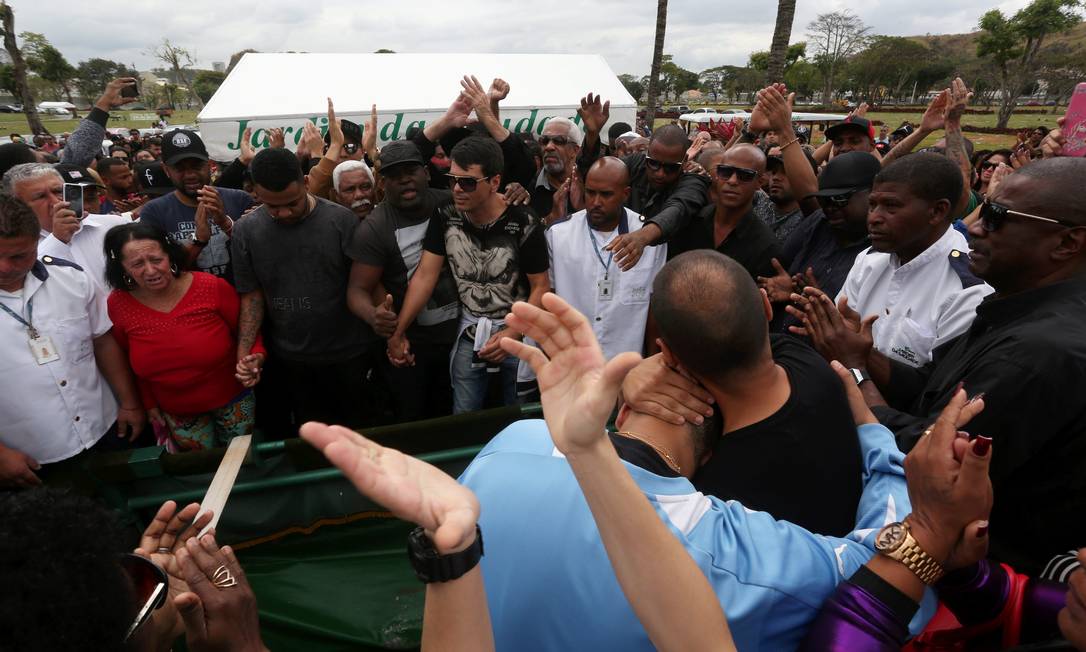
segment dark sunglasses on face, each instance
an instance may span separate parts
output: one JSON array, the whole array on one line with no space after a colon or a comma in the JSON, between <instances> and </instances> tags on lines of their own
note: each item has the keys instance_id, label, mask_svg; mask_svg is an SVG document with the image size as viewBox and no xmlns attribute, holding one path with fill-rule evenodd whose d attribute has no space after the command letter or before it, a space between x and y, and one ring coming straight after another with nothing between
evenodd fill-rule
<instances>
[{"instance_id":1,"label":"dark sunglasses on face","mask_svg":"<svg viewBox=\"0 0 1086 652\"><path fill-rule=\"evenodd\" d=\"M486 181L490 179L490 176L478 178L467 176L458 176L450 174L446 174L450 189L458 185L462 191L470 193L476 190L480 181Z\"/></svg>"},{"instance_id":2,"label":"dark sunglasses on face","mask_svg":"<svg viewBox=\"0 0 1086 652\"><path fill-rule=\"evenodd\" d=\"M343 148L343 152L348 155L352 155L356 153L359 149L359 145L355 143L346 143L342 146Z\"/></svg>"},{"instance_id":3,"label":"dark sunglasses on face","mask_svg":"<svg viewBox=\"0 0 1086 652\"><path fill-rule=\"evenodd\" d=\"M656 171L662 170L667 174L674 174L680 171L683 163L672 163L659 161L650 157L646 156L645 162L647 167L651 170Z\"/></svg>"},{"instance_id":4,"label":"dark sunglasses on face","mask_svg":"<svg viewBox=\"0 0 1086 652\"><path fill-rule=\"evenodd\" d=\"M165 572L150 560L131 553L126 553L121 559L121 564L132 583L137 604L139 609L135 618L124 637L126 642L140 626L149 619L153 611L163 606L166 600L168 591L168 578Z\"/></svg>"},{"instance_id":5,"label":"dark sunglasses on face","mask_svg":"<svg viewBox=\"0 0 1086 652\"><path fill-rule=\"evenodd\" d=\"M748 183L754 180L758 177L758 172L754 170L721 164L716 167L716 173L719 179L723 181L729 180L733 174L737 176L739 182Z\"/></svg>"},{"instance_id":6,"label":"dark sunglasses on face","mask_svg":"<svg viewBox=\"0 0 1086 652\"><path fill-rule=\"evenodd\" d=\"M564 136L554 136L542 135L538 139L540 146L544 147L553 142L557 146L561 147L570 143L570 140Z\"/></svg>"},{"instance_id":7,"label":"dark sunglasses on face","mask_svg":"<svg viewBox=\"0 0 1086 652\"><path fill-rule=\"evenodd\" d=\"M1059 225L1066 227L1073 228L1080 225L1057 219L1038 216L1012 210L1005 206L986 199L982 204L979 217L983 231L992 232L999 230L1005 222L1008 215Z\"/></svg>"},{"instance_id":8,"label":"dark sunglasses on face","mask_svg":"<svg viewBox=\"0 0 1086 652\"><path fill-rule=\"evenodd\" d=\"M987 161L981 164L981 168L984 170L993 169L998 167L1000 163L991 161Z\"/></svg>"},{"instance_id":9,"label":"dark sunglasses on face","mask_svg":"<svg viewBox=\"0 0 1086 652\"><path fill-rule=\"evenodd\" d=\"M819 204L823 206L833 206L839 208L843 208L848 205L853 195L859 191L859 189L855 189L842 194L824 197L818 197Z\"/></svg>"}]
</instances>

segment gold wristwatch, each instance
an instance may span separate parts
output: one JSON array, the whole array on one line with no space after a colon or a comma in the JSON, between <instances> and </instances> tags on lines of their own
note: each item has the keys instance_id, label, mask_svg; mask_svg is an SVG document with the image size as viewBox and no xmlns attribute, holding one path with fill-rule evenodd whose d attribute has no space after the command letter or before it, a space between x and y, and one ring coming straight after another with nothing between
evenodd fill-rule
<instances>
[{"instance_id":1,"label":"gold wristwatch","mask_svg":"<svg viewBox=\"0 0 1086 652\"><path fill-rule=\"evenodd\" d=\"M937 561L921 548L916 539L912 536L908 522L904 521L889 524L885 526L878 532L875 542L875 549L881 554L902 563L926 585L932 585L944 575L945 571Z\"/></svg>"}]
</instances>

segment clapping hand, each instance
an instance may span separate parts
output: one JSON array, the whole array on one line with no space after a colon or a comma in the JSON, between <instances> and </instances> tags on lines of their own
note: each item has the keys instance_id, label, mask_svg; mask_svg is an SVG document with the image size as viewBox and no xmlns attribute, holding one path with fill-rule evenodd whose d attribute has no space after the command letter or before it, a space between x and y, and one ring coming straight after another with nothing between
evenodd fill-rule
<instances>
[{"instance_id":1,"label":"clapping hand","mask_svg":"<svg viewBox=\"0 0 1086 652\"><path fill-rule=\"evenodd\" d=\"M224 204L216 188L210 185L205 185L197 191L198 207L202 206L209 218L217 224L220 224L227 219Z\"/></svg>"},{"instance_id":2,"label":"clapping hand","mask_svg":"<svg viewBox=\"0 0 1086 652\"><path fill-rule=\"evenodd\" d=\"M482 115L491 113L490 100L488 94L483 88L478 79L474 76L465 75L461 80L462 94L470 103L480 119Z\"/></svg>"},{"instance_id":3,"label":"clapping hand","mask_svg":"<svg viewBox=\"0 0 1086 652\"><path fill-rule=\"evenodd\" d=\"M795 288L793 279L783 267L777 258L773 258L771 262L776 273L772 276L768 277L758 276L756 280L759 287L766 291L767 296L772 303L776 303L788 301Z\"/></svg>"},{"instance_id":4,"label":"clapping hand","mask_svg":"<svg viewBox=\"0 0 1086 652\"><path fill-rule=\"evenodd\" d=\"M503 197L507 205L520 206L524 206L530 204L531 195L522 185L516 182L511 182L507 184Z\"/></svg>"},{"instance_id":5,"label":"clapping hand","mask_svg":"<svg viewBox=\"0 0 1086 652\"><path fill-rule=\"evenodd\" d=\"M599 133L609 118L609 113L610 101L602 102L601 96L590 93L581 99L578 113L587 132Z\"/></svg>"},{"instance_id":6,"label":"clapping hand","mask_svg":"<svg viewBox=\"0 0 1086 652\"><path fill-rule=\"evenodd\" d=\"M542 299L543 309L524 302L516 302L506 320L507 326L537 341L542 350L511 338L501 339L502 348L530 365L538 380L545 419L555 445L564 454L571 455L606 441L605 427L613 409L624 377L642 358L635 352L622 353L607 362L587 319L557 295L547 292Z\"/></svg>"},{"instance_id":7,"label":"clapping hand","mask_svg":"<svg viewBox=\"0 0 1086 652\"><path fill-rule=\"evenodd\" d=\"M780 138L785 138L789 134L794 132L791 119L795 93L786 94L776 86L770 86L757 93L758 102L756 109L767 122L770 129L778 132Z\"/></svg>"},{"instance_id":8,"label":"clapping hand","mask_svg":"<svg viewBox=\"0 0 1086 652\"><path fill-rule=\"evenodd\" d=\"M962 79L959 77L953 80L949 90L948 99L945 109L944 122L949 121L955 122L959 121L973 95L969 90Z\"/></svg>"},{"instance_id":9,"label":"clapping hand","mask_svg":"<svg viewBox=\"0 0 1086 652\"><path fill-rule=\"evenodd\" d=\"M318 128L311 122L307 121L303 127L303 132L297 148L296 153L301 158L310 158L319 157L323 152L323 138Z\"/></svg>"},{"instance_id":10,"label":"clapping hand","mask_svg":"<svg viewBox=\"0 0 1086 652\"><path fill-rule=\"evenodd\" d=\"M795 305L786 306L786 311L803 323L803 327L789 326L794 334L808 336L817 351L828 360L837 360L849 367L864 367L873 345L873 324L879 315L873 315L864 319L849 307L846 298L842 297L837 307L829 296L817 288L809 287L804 289L803 294L792 294L791 298Z\"/></svg>"},{"instance_id":11,"label":"clapping hand","mask_svg":"<svg viewBox=\"0 0 1086 652\"><path fill-rule=\"evenodd\" d=\"M765 112L766 108L760 100L752 111L748 127L751 132L760 133L773 129L773 126ZM767 93L770 89L774 89L782 96L788 93L787 88L783 83L774 83L761 90L758 94L759 98Z\"/></svg>"},{"instance_id":12,"label":"clapping hand","mask_svg":"<svg viewBox=\"0 0 1086 652\"><path fill-rule=\"evenodd\" d=\"M332 464L342 471L360 492L398 517L423 527L439 553L448 554L464 549L474 541L476 524L479 516L479 503L473 492L439 469L416 458L382 446L344 427L307 421L300 429L301 437L320 450Z\"/></svg>"},{"instance_id":13,"label":"clapping hand","mask_svg":"<svg viewBox=\"0 0 1086 652\"><path fill-rule=\"evenodd\" d=\"M1066 144L1066 139L1062 133L1066 118L1062 117L1057 119L1058 127L1050 130L1041 143L1040 147L1043 153L1043 158L1051 158L1063 155L1063 149Z\"/></svg>"},{"instance_id":14,"label":"clapping hand","mask_svg":"<svg viewBox=\"0 0 1086 652\"><path fill-rule=\"evenodd\" d=\"M255 156L255 150L252 144L252 127L247 127L244 131L239 146L239 161L247 167Z\"/></svg>"},{"instance_id":15,"label":"clapping hand","mask_svg":"<svg viewBox=\"0 0 1086 652\"><path fill-rule=\"evenodd\" d=\"M345 139L341 124L336 117L332 98L327 97L327 112L329 143L329 152L334 151L338 158L338 154L344 145Z\"/></svg>"},{"instance_id":16,"label":"clapping hand","mask_svg":"<svg viewBox=\"0 0 1086 652\"><path fill-rule=\"evenodd\" d=\"M944 89L937 94L930 102L921 119L920 124L920 130L924 132L930 133L943 128L945 124L945 117L947 108L950 103L950 89Z\"/></svg>"}]
</instances>

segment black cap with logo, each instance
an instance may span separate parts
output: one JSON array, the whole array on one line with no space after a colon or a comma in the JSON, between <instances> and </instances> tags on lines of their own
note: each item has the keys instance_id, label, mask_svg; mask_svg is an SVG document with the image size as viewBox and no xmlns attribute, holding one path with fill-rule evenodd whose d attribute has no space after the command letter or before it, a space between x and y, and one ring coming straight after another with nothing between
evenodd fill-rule
<instances>
[{"instance_id":1,"label":"black cap with logo","mask_svg":"<svg viewBox=\"0 0 1086 652\"><path fill-rule=\"evenodd\" d=\"M172 166L187 158L195 158L206 162L209 158L207 150L200 136L193 131L182 129L176 129L163 135L162 140L162 159L165 164Z\"/></svg>"},{"instance_id":2,"label":"black cap with logo","mask_svg":"<svg viewBox=\"0 0 1086 652\"><path fill-rule=\"evenodd\" d=\"M73 184L83 186L101 186L95 178L90 174L86 168L72 164L61 163L54 165L54 169L59 173L66 184Z\"/></svg>"},{"instance_id":3,"label":"black cap with logo","mask_svg":"<svg viewBox=\"0 0 1086 652\"><path fill-rule=\"evenodd\" d=\"M166 173L161 162L156 162L137 163L135 176L137 178L143 193L152 196L161 196L173 191L174 187L170 179Z\"/></svg>"}]
</instances>

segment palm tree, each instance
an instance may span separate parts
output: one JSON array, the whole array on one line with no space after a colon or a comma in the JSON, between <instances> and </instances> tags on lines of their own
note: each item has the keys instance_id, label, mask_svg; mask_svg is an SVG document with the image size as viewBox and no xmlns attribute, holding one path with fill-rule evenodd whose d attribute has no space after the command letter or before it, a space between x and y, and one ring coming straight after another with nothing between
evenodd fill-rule
<instances>
[{"instance_id":1,"label":"palm tree","mask_svg":"<svg viewBox=\"0 0 1086 652\"><path fill-rule=\"evenodd\" d=\"M645 121L649 129L653 129L656 109L656 105L659 86L659 77L663 54L667 12L667 0L658 0L658 6L654 49L646 100L646 114Z\"/></svg>"},{"instance_id":2,"label":"palm tree","mask_svg":"<svg viewBox=\"0 0 1086 652\"><path fill-rule=\"evenodd\" d=\"M796 0L779 0L778 5L776 23L769 55L766 83L782 82L785 63L795 11Z\"/></svg>"}]
</instances>

